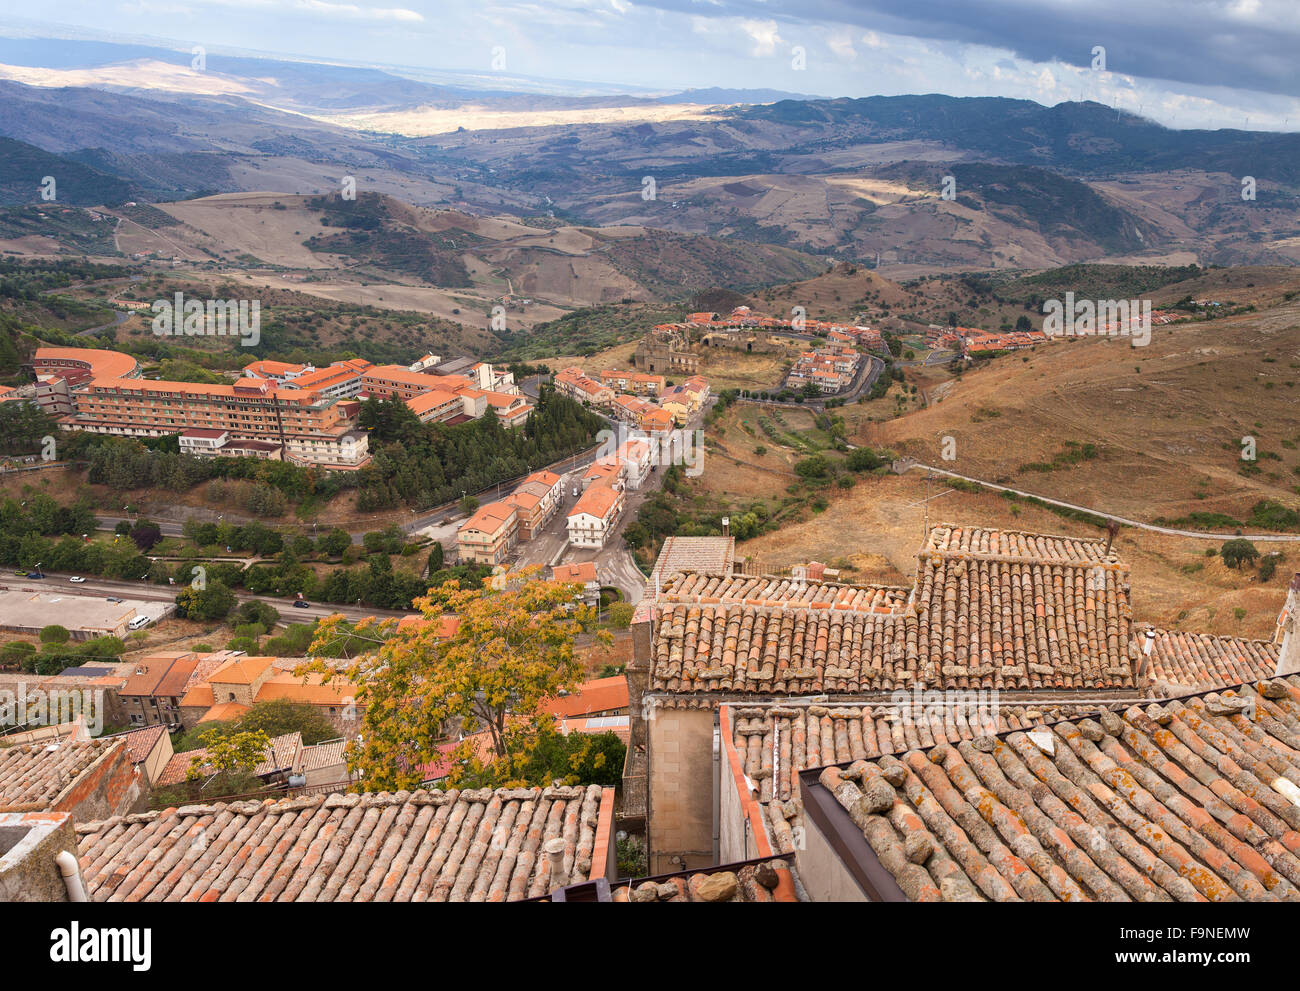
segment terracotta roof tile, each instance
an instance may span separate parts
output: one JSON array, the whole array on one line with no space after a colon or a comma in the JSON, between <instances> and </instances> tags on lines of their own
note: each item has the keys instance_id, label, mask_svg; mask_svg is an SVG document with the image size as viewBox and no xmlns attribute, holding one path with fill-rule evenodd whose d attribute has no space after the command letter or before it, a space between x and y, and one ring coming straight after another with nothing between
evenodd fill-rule
<instances>
[{"instance_id":1,"label":"terracotta roof tile","mask_svg":"<svg viewBox=\"0 0 1300 991\"><path fill-rule=\"evenodd\" d=\"M1006 532L938 527L918 557L918 572L913 589L850 585L776 577L683 573L670 579L658 598L651 661L650 689L671 692L739 692L760 694L855 693L914 688L1090 691L1134 688L1128 570L1112 556L1103 557L1101 542Z\"/></svg>"},{"instance_id":2,"label":"terracotta roof tile","mask_svg":"<svg viewBox=\"0 0 1300 991\"><path fill-rule=\"evenodd\" d=\"M550 863L542 848L548 838L565 840L564 867L573 883L590 878L603 789L592 785L583 787L345 794L284 800L194 805L78 826L80 859L88 896L95 901L509 901L545 895L550 887Z\"/></svg>"},{"instance_id":3,"label":"terracotta roof tile","mask_svg":"<svg viewBox=\"0 0 1300 991\"><path fill-rule=\"evenodd\" d=\"M1160 694L1166 695L1185 694L1189 691L1203 691L1219 686L1270 677L1277 668L1279 645L1272 642L1156 629L1147 674ZM1144 633L1134 637L1136 651L1144 650L1146 638Z\"/></svg>"},{"instance_id":4,"label":"terracotta roof tile","mask_svg":"<svg viewBox=\"0 0 1300 991\"><path fill-rule=\"evenodd\" d=\"M94 763L115 748L127 746L120 740L110 738L86 741L66 740L55 743L43 742L0 747L0 811L33 811L46 809Z\"/></svg>"},{"instance_id":5,"label":"terracotta roof tile","mask_svg":"<svg viewBox=\"0 0 1300 991\"><path fill-rule=\"evenodd\" d=\"M1067 720L1035 732L1014 731L997 736L935 746L824 769L818 779L850 814L880 861L910 900L1300 901L1300 675Z\"/></svg>"},{"instance_id":6,"label":"terracotta roof tile","mask_svg":"<svg viewBox=\"0 0 1300 991\"><path fill-rule=\"evenodd\" d=\"M101 738L112 740L122 740L130 752L132 763L140 763L146 760L166 731L166 727L160 723L154 725L126 731Z\"/></svg>"},{"instance_id":7,"label":"terracotta roof tile","mask_svg":"<svg viewBox=\"0 0 1300 991\"><path fill-rule=\"evenodd\" d=\"M838 704L792 700L762 703L733 703L723 706L723 724L731 731L725 745L736 754L741 771L753 786L752 800L758 803L774 851L790 854L795 848L795 838L804 826L804 815L797 777L802 770L861 760L1016 730L1023 730L1078 714L1093 715L1102 707L1097 701L1079 702L1048 701L1010 704L991 695L981 697L970 691L968 704L947 704L964 697L957 693L945 701L922 693L869 704Z\"/></svg>"},{"instance_id":8,"label":"terracotta roof tile","mask_svg":"<svg viewBox=\"0 0 1300 991\"><path fill-rule=\"evenodd\" d=\"M611 887L611 902L718 902L751 903L800 902L790 865L785 859L769 859L756 864L728 865L648 879L622 881Z\"/></svg>"}]
</instances>

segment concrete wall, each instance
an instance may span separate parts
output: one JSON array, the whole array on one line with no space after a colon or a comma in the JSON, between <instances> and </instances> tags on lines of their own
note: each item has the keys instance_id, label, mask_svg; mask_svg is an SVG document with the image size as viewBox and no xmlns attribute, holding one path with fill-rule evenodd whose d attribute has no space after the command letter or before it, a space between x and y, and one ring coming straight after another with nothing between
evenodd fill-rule
<instances>
[{"instance_id":1,"label":"concrete wall","mask_svg":"<svg viewBox=\"0 0 1300 991\"><path fill-rule=\"evenodd\" d=\"M55 859L62 850L77 854L76 836L71 816L59 813L34 812L30 813L0 813L0 902L64 902L69 901L66 888Z\"/></svg>"},{"instance_id":2,"label":"concrete wall","mask_svg":"<svg viewBox=\"0 0 1300 991\"><path fill-rule=\"evenodd\" d=\"M718 783L719 831L719 862L724 864L771 856L774 852L767 834L762 808L753 797L743 771L743 763L734 746L730 708L723 706L719 712L722 753Z\"/></svg>"},{"instance_id":3,"label":"concrete wall","mask_svg":"<svg viewBox=\"0 0 1300 991\"><path fill-rule=\"evenodd\" d=\"M120 742L102 755L84 772L61 792L51 805L51 811L66 812L78 823L90 822L141 811L147 806L149 791L148 780L134 768L129 751L124 742Z\"/></svg>"},{"instance_id":4,"label":"concrete wall","mask_svg":"<svg viewBox=\"0 0 1300 991\"><path fill-rule=\"evenodd\" d=\"M713 763L714 709L688 709L654 706L647 711L648 755L648 808L647 833L650 875L714 864L713 842L714 774ZM682 862L673 861L673 856L682 857Z\"/></svg>"},{"instance_id":5,"label":"concrete wall","mask_svg":"<svg viewBox=\"0 0 1300 991\"><path fill-rule=\"evenodd\" d=\"M870 901L814 822L810 820L804 832L802 847L795 853L798 873L810 900L817 902Z\"/></svg>"}]
</instances>

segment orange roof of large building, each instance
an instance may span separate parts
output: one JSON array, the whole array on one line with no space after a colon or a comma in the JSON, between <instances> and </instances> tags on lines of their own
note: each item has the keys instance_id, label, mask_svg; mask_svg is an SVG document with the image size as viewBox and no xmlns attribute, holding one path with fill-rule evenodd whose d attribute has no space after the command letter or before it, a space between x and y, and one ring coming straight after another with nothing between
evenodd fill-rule
<instances>
[{"instance_id":1,"label":"orange roof of large building","mask_svg":"<svg viewBox=\"0 0 1300 991\"><path fill-rule=\"evenodd\" d=\"M442 389L435 389L405 401L407 406L417 416L448 403L460 401L459 395Z\"/></svg>"},{"instance_id":2,"label":"orange roof of large building","mask_svg":"<svg viewBox=\"0 0 1300 991\"><path fill-rule=\"evenodd\" d=\"M190 656L175 660L155 688L154 694L158 696L180 698L186 693L191 679L200 663L199 656Z\"/></svg>"},{"instance_id":3,"label":"orange roof of large building","mask_svg":"<svg viewBox=\"0 0 1300 991\"><path fill-rule=\"evenodd\" d=\"M211 685L206 681L202 681L190 688L181 699L181 706L187 708L196 707L211 708L215 703L215 697Z\"/></svg>"},{"instance_id":4,"label":"orange roof of large building","mask_svg":"<svg viewBox=\"0 0 1300 991\"><path fill-rule=\"evenodd\" d=\"M208 677L209 683L222 684L244 684L251 685L273 662L274 658L265 656L247 656L234 659Z\"/></svg>"},{"instance_id":5,"label":"orange roof of large building","mask_svg":"<svg viewBox=\"0 0 1300 991\"><path fill-rule=\"evenodd\" d=\"M34 364L39 365L47 361L75 361L87 363L92 377L119 378L129 378L138 368L138 363L133 356L121 352L105 349L65 347L41 347L36 350L34 357Z\"/></svg>"},{"instance_id":6,"label":"orange roof of large building","mask_svg":"<svg viewBox=\"0 0 1300 991\"><path fill-rule=\"evenodd\" d=\"M264 395L279 402L297 405L310 405L320 398L314 391L267 387L267 380L257 379L242 379L231 385L192 383L176 381L103 377L97 376L90 381L92 386L99 389L115 389L130 392L144 392L174 394L185 394L215 398L248 398L237 393L235 388L264 390Z\"/></svg>"},{"instance_id":7,"label":"orange roof of large building","mask_svg":"<svg viewBox=\"0 0 1300 991\"><path fill-rule=\"evenodd\" d=\"M591 484L581 496L567 516L571 518L585 513L603 519L621 498L621 494L607 484L600 482Z\"/></svg>"},{"instance_id":8,"label":"orange roof of large building","mask_svg":"<svg viewBox=\"0 0 1300 991\"><path fill-rule=\"evenodd\" d=\"M262 359L245 366L243 370L250 375L255 376L279 378L291 372L300 372L307 366L266 359Z\"/></svg>"},{"instance_id":9,"label":"orange roof of large building","mask_svg":"<svg viewBox=\"0 0 1300 991\"><path fill-rule=\"evenodd\" d=\"M595 561L555 565L551 569L551 580L557 582L569 582L590 583L598 581Z\"/></svg>"},{"instance_id":10,"label":"orange roof of large building","mask_svg":"<svg viewBox=\"0 0 1300 991\"><path fill-rule=\"evenodd\" d=\"M460 532L471 530L477 530L487 533L495 533L510 523L511 519L517 516L517 509L512 505L503 501L489 503L481 507L459 528Z\"/></svg>"},{"instance_id":11,"label":"orange roof of large building","mask_svg":"<svg viewBox=\"0 0 1300 991\"><path fill-rule=\"evenodd\" d=\"M357 369L335 367L331 366L306 373L286 383L286 387L307 390L320 390L332 387L347 381L356 380L360 373Z\"/></svg>"},{"instance_id":12,"label":"orange roof of large building","mask_svg":"<svg viewBox=\"0 0 1300 991\"><path fill-rule=\"evenodd\" d=\"M661 427L666 428L670 428L674 421L672 413L668 410L660 408L655 408L646 412L643 416L642 421L643 425L652 430Z\"/></svg>"},{"instance_id":13,"label":"orange roof of large building","mask_svg":"<svg viewBox=\"0 0 1300 991\"><path fill-rule=\"evenodd\" d=\"M300 676L287 671L275 674L268 678L258 690L256 701L285 700L316 705L344 705L355 701L359 689L354 685L334 679L324 684L325 676L317 673Z\"/></svg>"},{"instance_id":14,"label":"orange roof of large building","mask_svg":"<svg viewBox=\"0 0 1300 991\"><path fill-rule=\"evenodd\" d=\"M561 476L548 470L541 470L531 474L525 479L525 483L532 482L541 482L552 487L561 482Z\"/></svg>"},{"instance_id":15,"label":"orange roof of large building","mask_svg":"<svg viewBox=\"0 0 1300 991\"><path fill-rule=\"evenodd\" d=\"M199 718L198 723L217 721L223 722L235 719L249 711L251 707L235 702L226 702L211 707Z\"/></svg>"},{"instance_id":16,"label":"orange roof of large building","mask_svg":"<svg viewBox=\"0 0 1300 991\"><path fill-rule=\"evenodd\" d=\"M543 710L557 716L567 717L584 716L596 713L629 708L629 692L626 678L620 675L592 680L579 685L569 694L551 699L543 704Z\"/></svg>"},{"instance_id":17,"label":"orange roof of large building","mask_svg":"<svg viewBox=\"0 0 1300 991\"><path fill-rule=\"evenodd\" d=\"M159 692L158 688L171 668L179 661L192 656L189 651L171 651L152 654L142 658L136 663L122 688L119 691L119 695L138 696L166 695L183 695L183 687L181 692ZM194 665L190 664L186 677L193 671Z\"/></svg>"}]
</instances>

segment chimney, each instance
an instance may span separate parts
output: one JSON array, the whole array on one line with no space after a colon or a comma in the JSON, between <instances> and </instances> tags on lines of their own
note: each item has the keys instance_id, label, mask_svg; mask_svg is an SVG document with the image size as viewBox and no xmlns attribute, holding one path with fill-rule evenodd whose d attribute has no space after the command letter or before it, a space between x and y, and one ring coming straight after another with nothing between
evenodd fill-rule
<instances>
[{"instance_id":1,"label":"chimney","mask_svg":"<svg viewBox=\"0 0 1300 991\"><path fill-rule=\"evenodd\" d=\"M1109 556L1113 540L1119 528L1119 524L1114 520L1108 520L1106 528L1107 530L1107 538L1105 548L1104 556Z\"/></svg>"},{"instance_id":2,"label":"chimney","mask_svg":"<svg viewBox=\"0 0 1300 991\"><path fill-rule=\"evenodd\" d=\"M1145 640L1142 652L1142 659L1139 665L1136 679L1140 682L1147 672L1150 664L1150 656L1153 650L1155 644L1156 636L1154 629L1148 628L1144 633Z\"/></svg>"},{"instance_id":3,"label":"chimney","mask_svg":"<svg viewBox=\"0 0 1300 991\"><path fill-rule=\"evenodd\" d=\"M1295 574L1290 584L1286 601L1278 620L1278 631L1282 637L1276 669L1274 673L1276 677L1300 673L1300 637L1297 633L1296 626L1297 613L1300 609L1300 574Z\"/></svg>"},{"instance_id":4,"label":"chimney","mask_svg":"<svg viewBox=\"0 0 1300 991\"><path fill-rule=\"evenodd\" d=\"M565 887L568 883L568 877L564 867L565 842L563 838L555 837L544 843L544 849L550 864L550 891Z\"/></svg>"},{"instance_id":5,"label":"chimney","mask_svg":"<svg viewBox=\"0 0 1300 991\"><path fill-rule=\"evenodd\" d=\"M724 538L729 536L729 517L725 516L721 520Z\"/></svg>"}]
</instances>

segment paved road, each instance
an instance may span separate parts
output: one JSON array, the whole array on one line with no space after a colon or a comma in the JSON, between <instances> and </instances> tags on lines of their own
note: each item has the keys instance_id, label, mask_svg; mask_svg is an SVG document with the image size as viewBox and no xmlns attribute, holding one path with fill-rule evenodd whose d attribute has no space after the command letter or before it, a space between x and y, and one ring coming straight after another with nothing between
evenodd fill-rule
<instances>
[{"instance_id":1,"label":"paved road","mask_svg":"<svg viewBox=\"0 0 1300 991\"><path fill-rule=\"evenodd\" d=\"M119 311L114 311L114 320L108 323L94 327L88 328L79 332L75 336L88 336L103 330L118 326L125 322L129 318L129 314Z\"/></svg>"},{"instance_id":2,"label":"paved road","mask_svg":"<svg viewBox=\"0 0 1300 991\"><path fill-rule=\"evenodd\" d=\"M784 408L807 409L823 411L827 400L853 401L870 390L885 368L884 360L869 354L866 361L862 363L848 391L804 400L801 404L787 400L763 399L753 397L740 397L738 401Z\"/></svg>"},{"instance_id":3,"label":"paved road","mask_svg":"<svg viewBox=\"0 0 1300 991\"><path fill-rule=\"evenodd\" d=\"M84 583L69 582L70 574L45 571L45 579L34 580L13 575L12 571L0 577L0 584L7 585L10 589L29 588L34 591L99 598L116 597L163 603L174 603L179 587L165 587L142 581L116 580L88 577ZM280 612L284 622L304 622L340 613L350 620L358 620L369 616L396 617L407 615L407 611L395 611L363 607L313 603L308 608L294 608L292 599L255 595L236 590L236 596L239 602L258 600L274 605Z\"/></svg>"},{"instance_id":4,"label":"paved road","mask_svg":"<svg viewBox=\"0 0 1300 991\"><path fill-rule=\"evenodd\" d=\"M916 468L978 484L991 490L1008 492L1022 497L1035 499L1061 507L1088 513L1094 516L1143 530L1167 535L1221 541L1235 538L1236 534L1187 530L1160 526L1130 519L1090 507L1078 505L1023 491L917 462L909 466L908 470ZM1272 534L1242 534L1242 538L1255 542L1300 542L1300 535Z\"/></svg>"}]
</instances>

